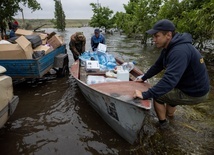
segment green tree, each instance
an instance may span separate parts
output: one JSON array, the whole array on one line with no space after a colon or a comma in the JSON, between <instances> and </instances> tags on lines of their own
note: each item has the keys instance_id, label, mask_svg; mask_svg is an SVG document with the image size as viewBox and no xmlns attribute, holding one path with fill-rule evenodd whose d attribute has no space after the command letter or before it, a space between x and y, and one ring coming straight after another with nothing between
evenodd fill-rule
<instances>
[{"instance_id":1,"label":"green tree","mask_svg":"<svg viewBox=\"0 0 214 155\"><path fill-rule=\"evenodd\" d=\"M125 20L125 16L126 14L122 12L116 12L116 13L113 18L114 18L114 23L118 29L123 29L123 25L125 22L124 18Z\"/></svg>"},{"instance_id":2,"label":"green tree","mask_svg":"<svg viewBox=\"0 0 214 155\"><path fill-rule=\"evenodd\" d=\"M177 31L181 32L187 32L191 33L193 37L194 43L198 48L203 49L207 42L213 40L214 34L214 26L213 28L214 20L214 0L181 0L183 1L177 0L130 0L128 4L124 6L126 13L115 13L115 22L118 27L124 31L126 35L131 36L139 35L142 36L142 43L146 44L147 40L147 35L145 31L151 28L155 22L161 19L168 19L172 21L177 26Z\"/></svg>"},{"instance_id":3,"label":"green tree","mask_svg":"<svg viewBox=\"0 0 214 155\"><path fill-rule=\"evenodd\" d=\"M146 30L150 29L156 19L158 14L157 10L159 10L161 6L162 2L162 0L140 0L135 7L134 16L134 22L136 26L135 26L136 28L134 33L140 35L141 35L142 39L142 43L144 43L146 45L148 37L147 33L146 32L145 34Z\"/></svg>"},{"instance_id":4,"label":"green tree","mask_svg":"<svg viewBox=\"0 0 214 155\"><path fill-rule=\"evenodd\" d=\"M175 24L177 28L177 31L182 32L187 32L192 34L193 38L194 44L196 44L199 49L203 49L206 44L206 42L212 39L214 35L214 26L213 28L214 20L214 0L200 0L202 1L194 0L184 0L180 2L177 0L167 0L161 8L158 14L158 19L166 18L172 20Z\"/></svg>"},{"instance_id":5,"label":"green tree","mask_svg":"<svg viewBox=\"0 0 214 155\"><path fill-rule=\"evenodd\" d=\"M41 7L39 3L35 0L1 0L0 3L0 20L11 20L13 16L17 14L17 12L22 10L22 7L21 9L20 4L24 5L25 6L26 6L32 10L33 13L35 11L41 9Z\"/></svg>"},{"instance_id":6,"label":"green tree","mask_svg":"<svg viewBox=\"0 0 214 155\"><path fill-rule=\"evenodd\" d=\"M162 0L132 0L126 5L124 5L124 10L125 8L126 13L122 15L118 15L116 16L117 20L117 25L120 25L120 28L129 36L140 36L142 40L142 43L146 43L147 39L147 34L144 32L147 30L151 27L155 20L157 16L158 11L156 10L159 10L162 3ZM120 19L124 18L123 19L123 20Z\"/></svg>"},{"instance_id":7,"label":"green tree","mask_svg":"<svg viewBox=\"0 0 214 155\"><path fill-rule=\"evenodd\" d=\"M199 2L197 1L184 0L186 1L182 2L181 3L183 9L184 7L184 10L182 12L182 18L178 21L178 25L177 26L179 31L184 32L188 32L192 34L194 40L194 44L196 44L199 49L203 49L206 45L206 42L212 39L214 35L214 26L213 28L214 22L214 0L203 0Z\"/></svg>"},{"instance_id":8,"label":"green tree","mask_svg":"<svg viewBox=\"0 0 214 155\"><path fill-rule=\"evenodd\" d=\"M157 20L164 19L168 19L174 21L174 22L178 20L176 19L180 19L182 15L182 10L181 6L179 2L179 0L167 0L169 1L165 1L164 5L161 7L158 13L158 15Z\"/></svg>"},{"instance_id":9,"label":"green tree","mask_svg":"<svg viewBox=\"0 0 214 155\"><path fill-rule=\"evenodd\" d=\"M56 29L61 31L65 31L66 23L65 18L65 14L63 10L61 0L54 0L55 2L55 14L54 12L55 16L55 19L51 19L53 20L51 21L54 25L54 29L55 27Z\"/></svg>"},{"instance_id":10,"label":"green tree","mask_svg":"<svg viewBox=\"0 0 214 155\"><path fill-rule=\"evenodd\" d=\"M113 22L112 16L113 12L112 10L111 10L107 7L102 7L98 4L94 3L90 3L91 7L92 5L93 16L90 21L90 26L95 27L104 27L105 29L105 30L109 28L112 28L114 23Z\"/></svg>"}]
</instances>

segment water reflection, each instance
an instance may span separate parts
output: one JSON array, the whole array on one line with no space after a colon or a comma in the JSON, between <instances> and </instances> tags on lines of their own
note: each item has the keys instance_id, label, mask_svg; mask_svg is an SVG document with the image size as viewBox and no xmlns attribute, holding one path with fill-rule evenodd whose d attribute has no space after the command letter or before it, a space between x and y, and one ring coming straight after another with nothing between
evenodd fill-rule
<instances>
[{"instance_id":1,"label":"water reflection","mask_svg":"<svg viewBox=\"0 0 214 155\"><path fill-rule=\"evenodd\" d=\"M156 118L153 112L149 113L142 129L142 137L141 144L132 146L124 140L104 122L98 114L91 108L82 95L73 78L66 77L45 81L41 81L37 83L23 83L15 86L14 90L15 94L19 96L20 101L16 110L4 128L0 130L0 142L1 154L8 154L12 155L21 154L63 154L67 155L74 154L87 154L91 155L102 154L209 154L213 153L214 136L213 132L214 126L213 120L214 113L211 107L212 100L200 105L188 107L189 106L179 106L174 119L170 121L170 129L165 131L159 131L155 126ZM139 41L127 38L123 35L117 34L112 35L106 35L106 38L109 52L126 61L136 61L138 66L142 71L146 71L155 60L160 53L151 46L143 48ZM72 28L61 34L65 39L68 46L70 36L77 31L82 31L87 38L86 45L86 49L90 50L90 38L93 34L94 28L85 27L83 28ZM71 53L67 45L70 63L71 66L73 59ZM149 82L154 83L159 79L158 75ZM46 32L51 32L55 29L47 29Z\"/></svg>"}]
</instances>

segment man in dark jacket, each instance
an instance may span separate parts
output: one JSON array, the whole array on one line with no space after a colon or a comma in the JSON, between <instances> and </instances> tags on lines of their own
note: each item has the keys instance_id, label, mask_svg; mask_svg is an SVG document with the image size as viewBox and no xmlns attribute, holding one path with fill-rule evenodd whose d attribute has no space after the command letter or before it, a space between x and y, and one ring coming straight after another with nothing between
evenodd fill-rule
<instances>
[{"instance_id":1,"label":"man in dark jacket","mask_svg":"<svg viewBox=\"0 0 214 155\"><path fill-rule=\"evenodd\" d=\"M173 23L166 19L164 19L157 22L153 27L153 29L148 30L147 33L153 35L153 40L158 48L163 48L159 57L155 63L144 75L139 81L144 81L152 77L157 74L163 70L166 70L161 80L155 85L145 92L142 92L136 89L134 93L134 98L138 97L142 99L154 98L154 106L159 122L160 127L167 124L167 117L173 116L176 109L176 105L191 105L200 103L204 101L208 98L209 90L209 79L206 67L203 58L200 53L192 44L192 36L187 33L180 34L175 32L175 27Z\"/></svg>"},{"instance_id":2,"label":"man in dark jacket","mask_svg":"<svg viewBox=\"0 0 214 155\"><path fill-rule=\"evenodd\" d=\"M71 51L73 54L74 60L76 61L79 57L81 54L85 52L85 48L86 40L85 35L84 37L83 32L77 32L71 36L70 39L69 47Z\"/></svg>"},{"instance_id":3,"label":"man in dark jacket","mask_svg":"<svg viewBox=\"0 0 214 155\"><path fill-rule=\"evenodd\" d=\"M100 30L99 29L95 29L94 32L94 34L91 38L91 47L93 51L96 51L97 48L99 43L105 44L105 38L101 33L100 35Z\"/></svg>"}]
</instances>

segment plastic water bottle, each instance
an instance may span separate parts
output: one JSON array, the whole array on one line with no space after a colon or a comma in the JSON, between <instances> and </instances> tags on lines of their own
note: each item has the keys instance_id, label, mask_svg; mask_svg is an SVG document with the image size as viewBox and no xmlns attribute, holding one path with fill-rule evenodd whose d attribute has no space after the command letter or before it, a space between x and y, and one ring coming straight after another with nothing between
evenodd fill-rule
<instances>
[{"instance_id":1,"label":"plastic water bottle","mask_svg":"<svg viewBox=\"0 0 214 155\"><path fill-rule=\"evenodd\" d=\"M130 72L134 67L134 65L137 63L133 62L124 62L122 65L123 70L126 70Z\"/></svg>"}]
</instances>

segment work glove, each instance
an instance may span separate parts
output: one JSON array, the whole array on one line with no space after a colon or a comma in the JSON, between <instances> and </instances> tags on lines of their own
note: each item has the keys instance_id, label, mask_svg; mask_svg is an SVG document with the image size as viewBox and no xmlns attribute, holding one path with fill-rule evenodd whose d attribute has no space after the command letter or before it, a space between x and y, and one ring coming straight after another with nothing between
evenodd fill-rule
<instances>
[{"instance_id":1,"label":"work glove","mask_svg":"<svg viewBox=\"0 0 214 155\"><path fill-rule=\"evenodd\" d=\"M143 74L141 75L135 78L137 79L133 80L136 81L149 82L147 80L145 81L142 80L142 77L145 75Z\"/></svg>"}]
</instances>

